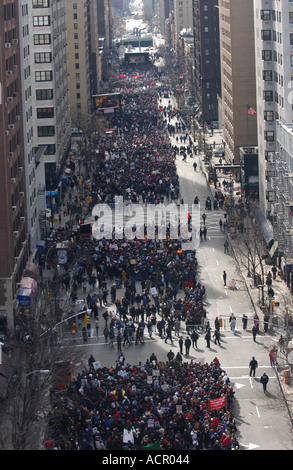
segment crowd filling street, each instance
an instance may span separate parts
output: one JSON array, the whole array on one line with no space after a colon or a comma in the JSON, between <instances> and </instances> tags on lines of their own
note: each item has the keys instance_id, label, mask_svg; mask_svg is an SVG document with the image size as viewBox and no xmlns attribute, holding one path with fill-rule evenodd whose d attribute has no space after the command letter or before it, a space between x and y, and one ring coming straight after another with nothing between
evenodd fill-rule
<instances>
[{"instance_id":1,"label":"crowd filling street","mask_svg":"<svg viewBox=\"0 0 293 470\"><path fill-rule=\"evenodd\" d=\"M111 232L99 237L84 237L70 222L50 229L47 248L40 261L40 270L48 265L57 276L57 259L53 244L67 240L77 262L74 271L64 267L63 286L70 293L71 303L79 306L76 317L70 320L69 331L73 342L87 342L92 335L103 335L106 348L117 348L117 362L110 368L99 366L99 358L91 356L84 371L74 376L68 388L52 395L52 404L45 447L49 449L75 450L162 449L187 450L191 449L238 450L237 431L233 414L233 390L228 377L216 357L211 363L201 364L189 359L189 347L196 348L200 330L209 348L211 340L220 345L218 324L212 329L209 323L205 306L206 290L198 275L198 265L195 251L182 249L179 225L177 238L172 238L170 223L158 219L154 228L156 235L163 229L167 232L165 237L148 238L147 226L141 221L132 227L133 234L140 232L140 236L128 238L116 236L121 227L113 226ZM105 152L106 158L96 162L86 186L87 202L75 198L74 189L79 187L75 171L62 199L59 221L70 214L85 223L96 205L104 203L113 208L117 196L122 197L126 216L130 215L131 203L148 204L184 203L180 195L179 180L176 169L176 160L195 155L196 151L178 111L168 102L167 106L162 104L162 98L173 92L160 84L156 68L148 70L139 70L137 76L125 70L119 89L121 96L121 111L112 116L109 124L116 132L100 139L97 145L100 152ZM176 354L170 349L165 362L159 362L154 354L137 364L129 364L125 359L122 349L144 343L147 335L150 339L155 331L164 342L171 345L176 337L180 349ZM178 145L172 147L169 134L178 135ZM76 211L78 205L82 206L82 213ZM118 296L122 286L124 295Z\"/></svg>"}]
</instances>

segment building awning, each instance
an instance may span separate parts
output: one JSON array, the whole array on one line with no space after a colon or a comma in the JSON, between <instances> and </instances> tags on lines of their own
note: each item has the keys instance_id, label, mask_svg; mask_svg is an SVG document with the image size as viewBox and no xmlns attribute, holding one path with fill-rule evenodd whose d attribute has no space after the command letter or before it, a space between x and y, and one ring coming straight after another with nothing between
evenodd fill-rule
<instances>
[{"instance_id":1,"label":"building awning","mask_svg":"<svg viewBox=\"0 0 293 470\"><path fill-rule=\"evenodd\" d=\"M271 248L274 242L274 237L273 232L268 223L259 206L253 206L252 204L251 209L256 220L260 228L264 238L267 245Z\"/></svg>"}]
</instances>

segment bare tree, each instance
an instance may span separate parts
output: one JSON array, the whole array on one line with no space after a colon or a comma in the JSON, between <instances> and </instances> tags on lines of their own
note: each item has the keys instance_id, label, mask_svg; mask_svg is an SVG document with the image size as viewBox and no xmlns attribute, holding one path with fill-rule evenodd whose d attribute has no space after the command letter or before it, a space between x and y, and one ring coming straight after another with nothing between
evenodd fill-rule
<instances>
[{"instance_id":1,"label":"bare tree","mask_svg":"<svg viewBox=\"0 0 293 470\"><path fill-rule=\"evenodd\" d=\"M265 269L266 259L268 255L268 248L264 240L263 235L259 226L254 219L245 211L240 212L234 211L229 214L228 225L228 232L231 238L237 238L237 243L233 244L235 250L240 264L247 270L248 277L252 277L255 287L260 284L264 284L265 278Z\"/></svg>"},{"instance_id":2,"label":"bare tree","mask_svg":"<svg viewBox=\"0 0 293 470\"><path fill-rule=\"evenodd\" d=\"M54 385L54 372L57 363L69 363L73 365L79 360L76 349L72 347L73 341L70 336L68 311L61 311L61 306L57 304L62 295L62 291L56 289L55 301L49 300L40 290L27 314L22 314L19 319L15 333L9 343L10 360L5 374L7 379L7 393L2 408L2 438L0 445L3 449L26 450L35 450L40 448L44 431L44 421L50 406L50 393Z\"/></svg>"}]
</instances>

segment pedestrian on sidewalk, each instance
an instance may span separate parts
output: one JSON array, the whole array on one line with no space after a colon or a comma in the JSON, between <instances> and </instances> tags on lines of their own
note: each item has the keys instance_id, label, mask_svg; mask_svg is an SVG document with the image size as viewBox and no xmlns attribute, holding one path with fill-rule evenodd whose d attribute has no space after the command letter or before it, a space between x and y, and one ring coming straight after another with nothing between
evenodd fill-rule
<instances>
[{"instance_id":1,"label":"pedestrian on sidewalk","mask_svg":"<svg viewBox=\"0 0 293 470\"><path fill-rule=\"evenodd\" d=\"M225 240L224 245L224 254L229 254L229 244L227 240Z\"/></svg>"},{"instance_id":2,"label":"pedestrian on sidewalk","mask_svg":"<svg viewBox=\"0 0 293 470\"><path fill-rule=\"evenodd\" d=\"M194 329L191 334L192 346L193 348L197 348L197 343L199 336L198 334Z\"/></svg>"},{"instance_id":3,"label":"pedestrian on sidewalk","mask_svg":"<svg viewBox=\"0 0 293 470\"><path fill-rule=\"evenodd\" d=\"M269 276L267 276L266 283L268 290L268 294L269 292L270 287L271 289L272 283L272 278Z\"/></svg>"},{"instance_id":4,"label":"pedestrian on sidewalk","mask_svg":"<svg viewBox=\"0 0 293 470\"><path fill-rule=\"evenodd\" d=\"M103 334L104 334L105 342L106 344L108 341L109 331L107 326L105 326Z\"/></svg>"},{"instance_id":5,"label":"pedestrian on sidewalk","mask_svg":"<svg viewBox=\"0 0 293 470\"><path fill-rule=\"evenodd\" d=\"M82 329L82 333L83 341L86 342L87 340L87 333L85 325Z\"/></svg>"},{"instance_id":6,"label":"pedestrian on sidewalk","mask_svg":"<svg viewBox=\"0 0 293 470\"><path fill-rule=\"evenodd\" d=\"M249 364L250 371L249 375L255 377L256 368L258 367L258 363L256 359L254 358L256 357L252 357L252 358Z\"/></svg>"},{"instance_id":7,"label":"pedestrian on sidewalk","mask_svg":"<svg viewBox=\"0 0 293 470\"><path fill-rule=\"evenodd\" d=\"M173 343L172 332L172 330L170 326L169 325L166 329L166 335L167 335L165 339L165 344L169 338L172 344Z\"/></svg>"},{"instance_id":8,"label":"pedestrian on sidewalk","mask_svg":"<svg viewBox=\"0 0 293 470\"><path fill-rule=\"evenodd\" d=\"M207 329L205 336L206 344L207 347L210 348L210 342L211 338L210 329Z\"/></svg>"},{"instance_id":9,"label":"pedestrian on sidewalk","mask_svg":"<svg viewBox=\"0 0 293 470\"><path fill-rule=\"evenodd\" d=\"M110 328L109 335L109 345L112 346L114 345L115 335L113 328Z\"/></svg>"},{"instance_id":10,"label":"pedestrian on sidewalk","mask_svg":"<svg viewBox=\"0 0 293 470\"><path fill-rule=\"evenodd\" d=\"M244 313L242 317L243 330L246 330L247 326L248 318L246 314Z\"/></svg>"},{"instance_id":11,"label":"pedestrian on sidewalk","mask_svg":"<svg viewBox=\"0 0 293 470\"><path fill-rule=\"evenodd\" d=\"M221 346L220 341L220 333L217 329L214 331L213 338L215 338L214 341L214 343L219 345L220 346Z\"/></svg>"},{"instance_id":12,"label":"pedestrian on sidewalk","mask_svg":"<svg viewBox=\"0 0 293 470\"><path fill-rule=\"evenodd\" d=\"M96 337L98 340L99 330L99 321L97 317L95 320Z\"/></svg>"},{"instance_id":13,"label":"pedestrian on sidewalk","mask_svg":"<svg viewBox=\"0 0 293 470\"><path fill-rule=\"evenodd\" d=\"M204 212L202 215L203 224L205 225L206 218L206 214Z\"/></svg>"},{"instance_id":14,"label":"pedestrian on sidewalk","mask_svg":"<svg viewBox=\"0 0 293 470\"><path fill-rule=\"evenodd\" d=\"M116 337L117 342L118 352L121 352L122 338L120 331L119 331L117 335L117 339Z\"/></svg>"},{"instance_id":15,"label":"pedestrian on sidewalk","mask_svg":"<svg viewBox=\"0 0 293 470\"><path fill-rule=\"evenodd\" d=\"M279 364L277 362L277 351L276 346L273 346L274 347L270 350L269 354L270 364L272 366Z\"/></svg>"},{"instance_id":16,"label":"pedestrian on sidewalk","mask_svg":"<svg viewBox=\"0 0 293 470\"><path fill-rule=\"evenodd\" d=\"M226 286L226 282L227 276L225 269L223 272L222 278L223 277L224 286Z\"/></svg>"},{"instance_id":17,"label":"pedestrian on sidewalk","mask_svg":"<svg viewBox=\"0 0 293 470\"><path fill-rule=\"evenodd\" d=\"M276 266L274 265L271 270L273 274L273 280L276 280L276 276L277 270Z\"/></svg>"},{"instance_id":18,"label":"pedestrian on sidewalk","mask_svg":"<svg viewBox=\"0 0 293 470\"><path fill-rule=\"evenodd\" d=\"M236 318L233 313L232 313L229 319L230 325L230 327L233 333L235 334L236 322Z\"/></svg>"},{"instance_id":19,"label":"pedestrian on sidewalk","mask_svg":"<svg viewBox=\"0 0 293 470\"><path fill-rule=\"evenodd\" d=\"M183 340L182 336L181 336L178 342L179 343L180 353L181 354L183 354Z\"/></svg>"},{"instance_id":20,"label":"pedestrian on sidewalk","mask_svg":"<svg viewBox=\"0 0 293 470\"><path fill-rule=\"evenodd\" d=\"M185 340L185 348L186 356L190 355L189 354L190 347L191 345L191 341L189 337L188 336Z\"/></svg>"},{"instance_id":21,"label":"pedestrian on sidewalk","mask_svg":"<svg viewBox=\"0 0 293 470\"><path fill-rule=\"evenodd\" d=\"M255 324L252 329L252 333L254 342L256 342L256 337L258 330L257 326Z\"/></svg>"},{"instance_id":22,"label":"pedestrian on sidewalk","mask_svg":"<svg viewBox=\"0 0 293 470\"><path fill-rule=\"evenodd\" d=\"M264 372L260 379L261 384L262 382L263 388L264 393L266 393L267 389L267 385L269 381L269 378L265 372Z\"/></svg>"},{"instance_id":23,"label":"pedestrian on sidewalk","mask_svg":"<svg viewBox=\"0 0 293 470\"><path fill-rule=\"evenodd\" d=\"M174 353L174 352L170 349L167 355L167 356L169 363L172 363L174 359L175 354Z\"/></svg>"}]
</instances>

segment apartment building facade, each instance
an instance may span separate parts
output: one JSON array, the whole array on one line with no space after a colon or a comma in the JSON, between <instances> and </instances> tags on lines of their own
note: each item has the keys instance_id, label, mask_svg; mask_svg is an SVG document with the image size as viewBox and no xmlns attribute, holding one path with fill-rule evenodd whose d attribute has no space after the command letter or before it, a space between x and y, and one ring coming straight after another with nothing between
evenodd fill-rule
<instances>
[{"instance_id":1,"label":"apartment building facade","mask_svg":"<svg viewBox=\"0 0 293 470\"><path fill-rule=\"evenodd\" d=\"M1 44L0 51L0 130L1 134L0 147L1 156L0 167L0 209L1 213L0 224L0 238L1 242L0 261L0 330L5 324L12 330L13 322L14 300L16 295L17 285L20 281L24 272L28 259L28 241L26 219L25 175L24 162L24 145L22 123L21 79L20 70L21 66L19 42L20 34L18 18L18 2L14 0L2 0L0 7L0 40Z\"/></svg>"},{"instance_id":2,"label":"apartment building facade","mask_svg":"<svg viewBox=\"0 0 293 470\"><path fill-rule=\"evenodd\" d=\"M273 222L275 216L279 219L278 213L280 209L278 196L274 187L274 180L272 176L275 170L277 141L276 132L276 124L279 120L290 126L292 122L292 88L293 66L293 2L288 0L254 0L255 20L255 39L256 45L255 50L257 97L257 111L259 163L259 182L260 204L263 215Z\"/></svg>"},{"instance_id":3,"label":"apartment building facade","mask_svg":"<svg viewBox=\"0 0 293 470\"><path fill-rule=\"evenodd\" d=\"M70 130L71 126L69 100L67 35L66 30L66 0L32 0L29 3L31 10L29 27L32 38L31 52L32 56L32 94L37 146L46 147L43 158L45 171L45 187L48 205L53 206L63 172L70 145Z\"/></svg>"}]
</instances>

